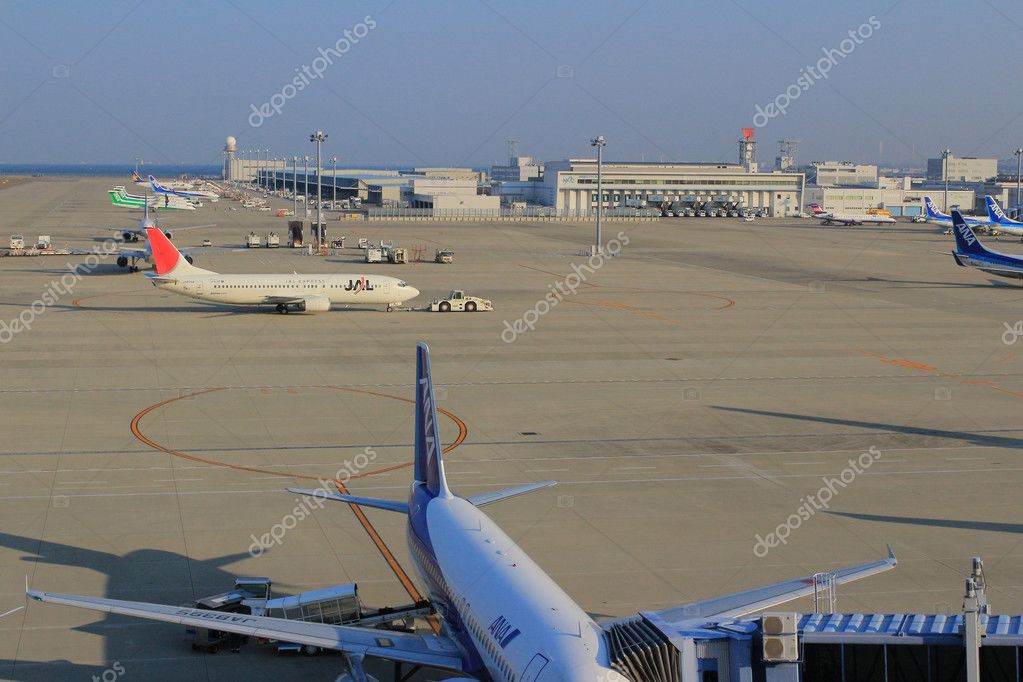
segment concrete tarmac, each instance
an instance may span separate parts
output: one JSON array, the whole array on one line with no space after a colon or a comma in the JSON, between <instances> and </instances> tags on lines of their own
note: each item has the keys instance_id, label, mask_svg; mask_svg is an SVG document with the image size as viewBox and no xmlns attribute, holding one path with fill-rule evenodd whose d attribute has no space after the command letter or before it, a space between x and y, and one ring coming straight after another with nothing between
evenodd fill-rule
<instances>
[{"instance_id":1,"label":"concrete tarmac","mask_svg":"<svg viewBox=\"0 0 1023 682\"><path fill-rule=\"evenodd\" d=\"M1023 287L953 265L950 238L932 225L824 227L813 220L678 219L605 224L605 235L623 241L618 257L592 260L579 254L593 239L588 222L328 222L328 234L390 241L431 254L441 246L456 250L454 264L364 264L355 248L317 258L286 249L199 253L195 265L221 272L397 274L422 291L418 307L456 287L494 300L495 312L471 314L384 311L377 306L283 316L262 309L215 306L162 292L105 258L64 292L44 296L84 256L0 257L0 321L29 320L28 328L0 338L0 405L7 432L0 449L0 614L22 607L25 575L35 589L177 604L226 590L235 576L271 576L279 595L353 581L369 606L398 605L411 598L349 507L330 504L298 520L289 485L313 487L347 463L358 470L347 486L356 494L403 499L410 480L415 341L430 342L445 442L453 489L466 495L547 478L560 485L486 510L584 609L597 616L627 615L879 558L890 543L900 559L896 570L838 590L839 611L958 612L971 555L984 557L994 611L1022 614L1022 344L1005 331L1022 319ZM35 603L0 617L0 678L18 680L112 679L187 680L334 679L339 657L286 657L251 643L238 654L194 654L181 628ZM12 233L52 235L55 247L97 248L111 227L133 226L139 215L111 207L104 192L121 179L37 178L0 191L0 247ZM163 228L213 222L217 226L174 234L176 244L240 248L248 231L285 233L286 220L223 200L192 212L161 215ZM410 572L401 516L368 509L367 518L402 568ZM264 551L251 551L254 540L283 524L294 526ZM994 248L1023 254L1023 245L1005 239ZM414 679L441 680L450 675L426 672Z\"/></svg>"}]
</instances>

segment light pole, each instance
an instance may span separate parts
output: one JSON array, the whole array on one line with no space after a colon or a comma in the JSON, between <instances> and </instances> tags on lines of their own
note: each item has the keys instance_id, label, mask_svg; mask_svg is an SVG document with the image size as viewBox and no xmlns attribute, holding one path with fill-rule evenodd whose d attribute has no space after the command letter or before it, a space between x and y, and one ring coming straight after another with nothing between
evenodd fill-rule
<instances>
[{"instance_id":1,"label":"light pole","mask_svg":"<svg viewBox=\"0 0 1023 682\"><path fill-rule=\"evenodd\" d=\"M271 185L271 191L275 193L276 191L276 185L277 177L276 179L277 169L277 164L278 160L277 157L273 157L272 161L271 172L271 176L272 180Z\"/></svg>"},{"instance_id":2,"label":"light pole","mask_svg":"<svg viewBox=\"0 0 1023 682\"><path fill-rule=\"evenodd\" d=\"M948 213L948 159L952 153L950 149L947 148L942 151L944 183L944 199L943 201L944 205L943 210Z\"/></svg>"},{"instance_id":3,"label":"light pole","mask_svg":"<svg viewBox=\"0 0 1023 682\"><path fill-rule=\"evenodd\" d=\"M321 245L323 234L321 234L322 226L322 198L321 157L321 147L328 135L321 130L316 130L310 137L310 141L316 143L316 168L317 190L317 214L316 241L318 245Z\"/></svg>"},{"instance_id":4,"label":"light pole","mask_svg":"<svg viewBox=\"0 0 1023 682\"><path fill-rule=\"evenodd\" d=\"M1020 197L1020 190L1021 184L1020 180L1021 166L1021 159L1023 159L1023 148L1018 148L1014 151L1017 158L1017 183L1016 212L1017 218L1019 214L1021 200Z\"/></svg>"},{"instance_id":5,"label":"light pole","mask_svg":"<svg viewBox=\"0 0 1023 682\"><path fill-rule=\"evenodd\" d=\"M310 160L310 156L304 156L304 173L303 184L304 206L304 219L308 219L308 203L309 199L308 188L308 165Z\"/></svg>"},{"instance_id":6,"label":"light pole","mask_svg":"<svg viewBox=\"0 0 1023 682\"><path fill-rule=\"evenodd\" d=\"M297 169L298 157L294 155L292 159L293 165L293 199L294 203L293 216L297 218Z\"/></svg>"},{"instance_id":7,"label":"light pole","mask_svg":"<svg viewBox=\"0 0 1023 682\"><path fill-rule=\"evenodd\" d=\"M591 145L597 148L597 200L596 223L596 242L594 248L594 253L598 253L602 251L602 240L601 231L603 195L602 190L602 150L606 143L605 137L601 135L591 140Z\"/></svg>"},{"instance_id":8,"label":"light pole","mask_svg":"<svg viewBox=\"0 0 1023 682\"><path fill-rule=\"evenodd\" d=\"M267 147L264 151L266 155L266 163L264 177L264 188L269 192L269 173L270 155L270 151Z\"/></svg>"},{"instance_id":9,"label":"light pole","mask_svg":"<svg viewBox=\"0 0 1023 682\"><path fill-rule=\"evenodd\" d=\"M337 198L336 197L336 167L337 157L332 155L331 159L332 166L332 205L336 204ZM336 209L336 205L334 206Z\"/></svg>"}]
</instances>

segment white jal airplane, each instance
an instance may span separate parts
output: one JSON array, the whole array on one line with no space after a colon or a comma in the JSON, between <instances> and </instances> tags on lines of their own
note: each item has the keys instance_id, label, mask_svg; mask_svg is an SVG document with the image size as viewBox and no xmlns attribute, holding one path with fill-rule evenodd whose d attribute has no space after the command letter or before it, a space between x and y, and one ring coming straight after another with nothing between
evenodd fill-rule
<instances>
[{"instance_id":1,"label":"white jal airplane","mask_svg":"<svg viewBox=\"0 0 1023 682\"><path fill-rule=\"evenodd\" d=\"M820 218L822 225L838 224L851 226L858 225L863 225L868 223L879 224L894 224L896 221L893 217L882 214L865 213L863 214L844 214L824 211L818 204L812 203L810 206L814 217Z\"/></svg>"},{"instance_id":2,"label":"white jal airplane","mask_svg":"<svg viewBox=\"0 0 1023 682\"><path fill-rule=\"evenodd\" d=\"M293 489L300 493L397 513L407 517L407 538L412 560L440 620L440 634L412 634L208 611L184 607L34 591L26 592L33 599L100 611L316 646L344 652L350 671L339 679L368 681L361 663L364 655L466 674L479 681L512 680L519 682L609 682L616 680L639 682L665 678L657 671L680 665L678 656L669 656L670 640L682 632L732 622L741 616L814 593L813 576L597 624L480 509L484 506L555 484L547 481L466 497L453 494L446 481L427 345L420 342L417 348L414 480L407 502ZM897 562L890 550L887 558L835 571L836 583L842 584L892 569ZM696 657L682 657L682 680L698 680Z\"/></svg>"},{"instance_id":3,"label":"white jal airplane","mask_svg":"<svg viewBox=\"0 0 1023 682\"><path fill-rule=\"evenodd\" d=\"M293 310L309 312L329 311L331 304L384 304L389 310L419 295L419 291L405 282L392 277L375 275L352 275L324 274L320 275L278 274L221 274L193 266L158 228L148 226L146 230L153 257L155 273L146 273L156 287L200 300L233 305L273 305L279 313L287 313Z\"/></svg>"}]
</instances>

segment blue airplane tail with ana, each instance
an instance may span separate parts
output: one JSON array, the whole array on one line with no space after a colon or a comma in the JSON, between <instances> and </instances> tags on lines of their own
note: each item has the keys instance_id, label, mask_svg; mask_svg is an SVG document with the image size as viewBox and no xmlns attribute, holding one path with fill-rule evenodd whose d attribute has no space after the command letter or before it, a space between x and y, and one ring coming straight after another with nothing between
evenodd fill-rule
<instances>
[{"instance_id":1,"label":"blue airplane tail with ana","mask_svg":"<svg viewBox=\"0 0 1023 682\"><path fill-rule=\"evenodd\" d=\"M1019 225L1023 224L1018 221L1012 220L1006 215L1001 207L991 195L985 195L985 202L990 222L1000 225Z\"/></svg>"},{"instance_id":2,"label":"blue airplane tail with ana","mask_svg":"<svg viewBox=\"0 0 1023 682\"><path fill-rule=\"evenodd\" d=\"M935 208L932 199L929 197L925 196L924 199L926 213L928 218L933 219L943 219L947 220L949 217L941 213Z\"/></svg>"},{"instance_id":3,"label":"blue airplane tail with ana","mask_svg":"<svg viewBox=\"0 0 1023 682\"><path fill-rule=\"evenodd\" d=\"M984 255L989 252L980 242L973 230L966 223L959 211L953 209L952 213L953 229L952 231L955 238L958 253L968 255Z\"/></svg>"},{"instance_id":4,"label":"blue airplane tail with ana","mask_svg":"<svg viewBox=\"0 0 1023 682\"><path fill-rule=\"evenodd\" d=\"M430 493L436 496L446 497L450 495L444 473L442 457L442 446L440 437L430 363L429 349L426 343L420 341L417 345L416 389L416 406L414 472L415 482L424 484Z\"/></svg>"}]
</instances>

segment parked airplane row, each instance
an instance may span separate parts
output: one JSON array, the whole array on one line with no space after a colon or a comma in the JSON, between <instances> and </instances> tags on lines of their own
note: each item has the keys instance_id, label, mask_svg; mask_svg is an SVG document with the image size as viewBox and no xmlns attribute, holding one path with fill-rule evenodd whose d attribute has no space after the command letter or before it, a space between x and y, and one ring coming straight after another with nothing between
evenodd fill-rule
<instances>
[{"instance_id":1,"label":"parked airplane row","mask_svg":"<svg viewBox=\"0 0 1023 682\"><path fill-rule=\"evenodd\" d=\"M981 228L993 234L1003 233L1023 237L1023 223L1009 218L992 196L986 195L985 200L988 216L987 220L965 217L961 217L966 224L974 228ZM825 211L818 204L814 203L809 206L815 218L820 218L822 225L840 224L848 226L870 224L894 224L896 220L890 213L877 209L863 213L846 213ZM939 211L931 198L924 196L926 221L949 228L950 233L953 226L952 216Z\"/></svg>"}]
</instances>

